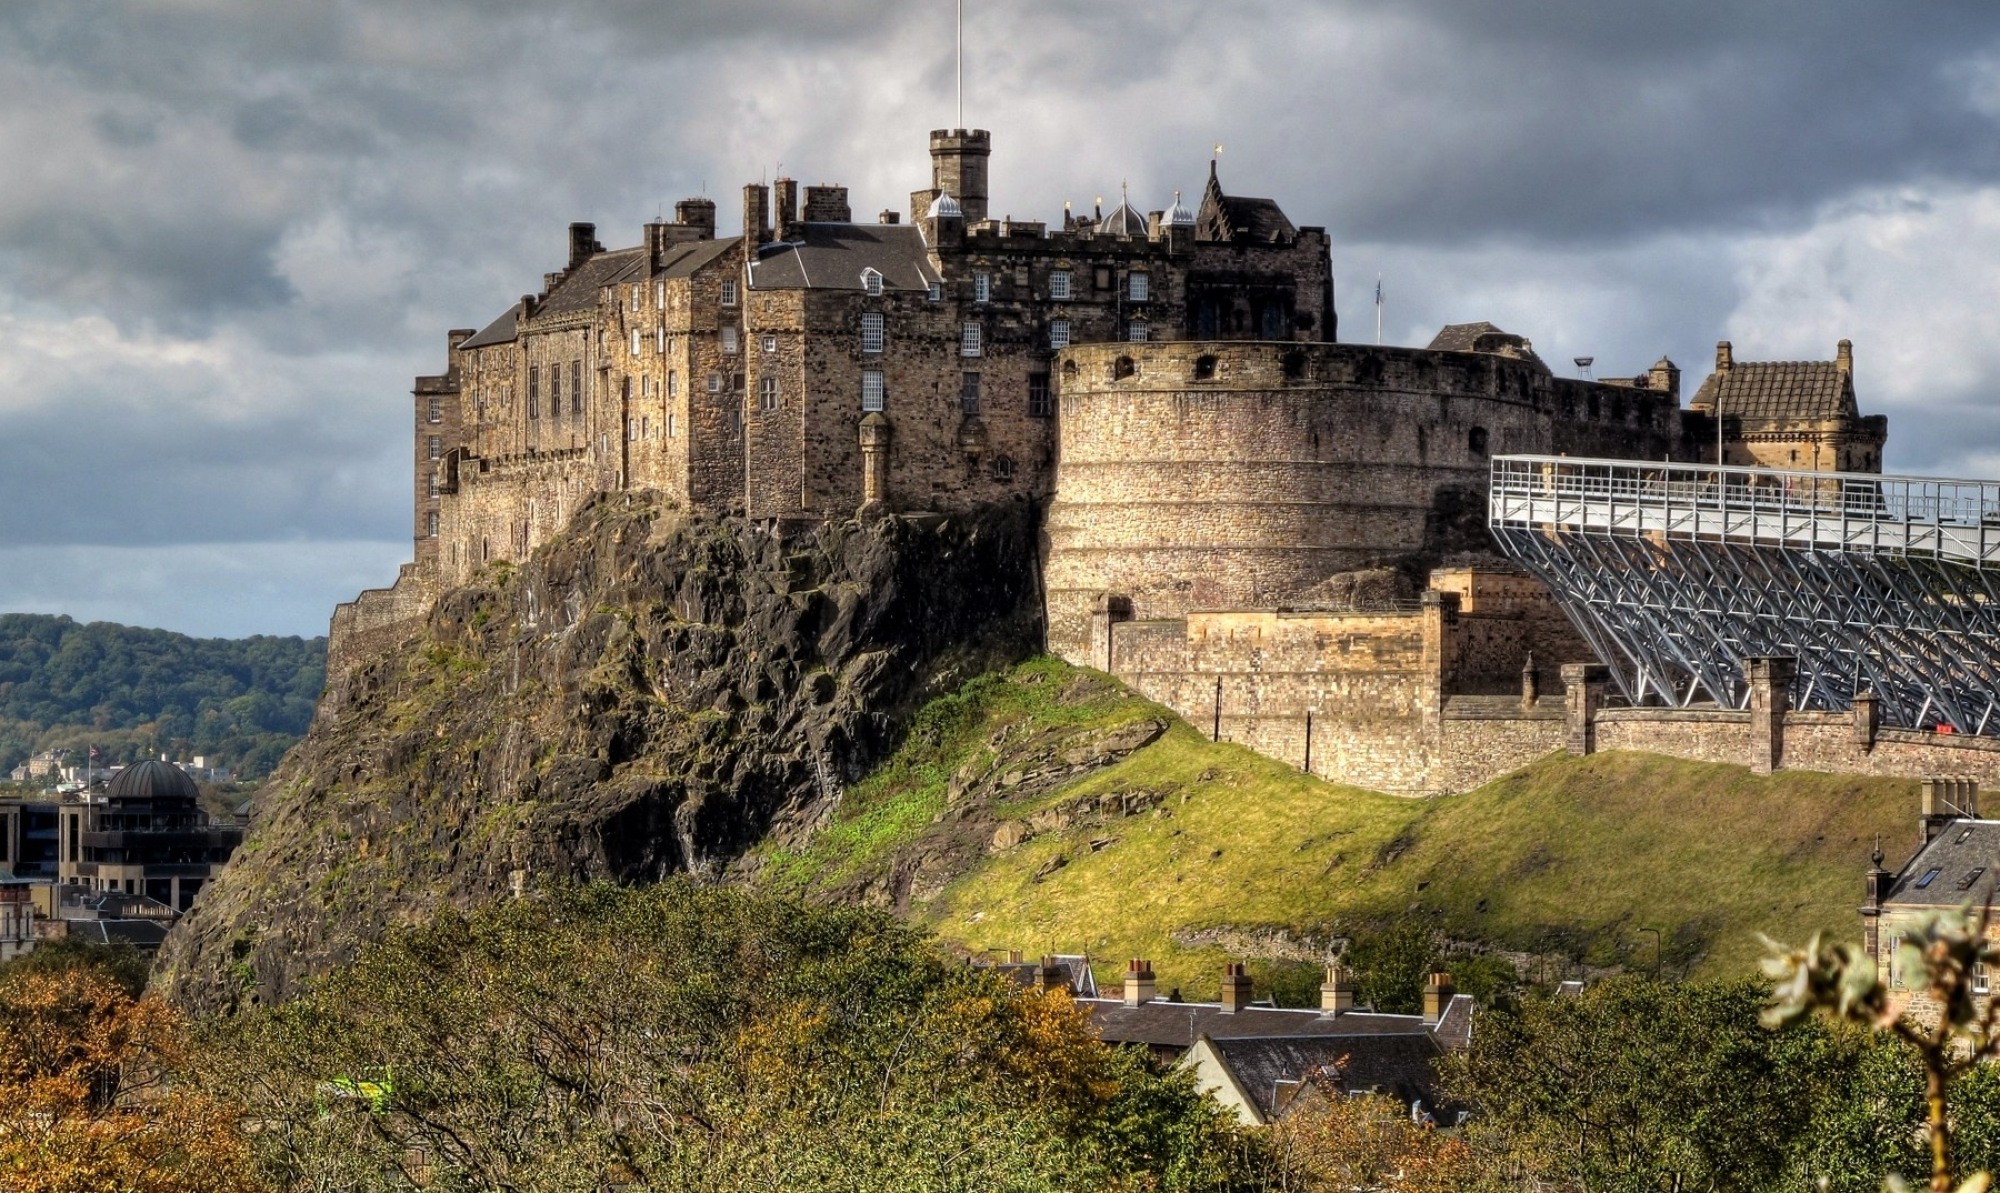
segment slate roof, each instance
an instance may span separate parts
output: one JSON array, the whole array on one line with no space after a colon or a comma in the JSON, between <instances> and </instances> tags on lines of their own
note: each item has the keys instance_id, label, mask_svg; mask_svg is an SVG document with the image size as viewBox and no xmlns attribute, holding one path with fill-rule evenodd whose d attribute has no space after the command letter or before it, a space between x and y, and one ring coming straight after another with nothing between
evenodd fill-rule
<instances>
[{"instance_id":1,"label":"slate roof","mask_svg":"<svg viewBox=\"0 0 2000 1193\"><path fill-rule=\"evenodd\" d=\"M1145 238L1149 235L1148 219L1133 208L1128 201L1121 201L1120 205L1100 222L1096 230L1099 234Z\"/></svg>"},{"instance_id":2,"label":"slate roof","mask_svg":"<svg viewBox=\"0 0 2000 1193\"><path fill-rule=\"evenodd\" d=\"M1547 366L1524 337L1507 332L1488 322L1481 322L1447 325L1433 338L1427 350L1486 354L1533 362L1546 370Z\"/></svg>"},{"instance_id":3,"label":"slate roof","mask_svg":"<svg viewBox=\"0 0 2000 1193\"><path fill-rule=\"evenodd\" d=\"M1214 165L1211 161L1211 173L1196 217L1197 239L1260 243L1287 242L1295 237L1296 229L1274 200L1224 194Z\"/></svg>"},{"instance_id":4,"label":"slate roof","mask_svg":"<svg viewBox=\"0 0 2000 1193\"><path fill-rule=\"evenodd\" d=\"M1784 362L1736 362L1731 368L1711 373L1693 397L1692 406L1708 408L1724 417L1779 420L1831 420L1858 416L1850 375L1832 361L1788 361Z\"/></svg>"},{"instance_id":5,"label":"slate roof","mask_svg":"<svg viewBox=\"0 0 2000 1193\"><path fill-rule=\"evenodd\" d=\"M1421 1016L1352 1012L1334 1015L1308 1009L1248 1007L1226 1015L1218 1004L1172 1002L1158 998L1133 1008L1119 998L1078 999L1100 1038L1112 1043L1136 1043L1156 1047L1187 1048L1204 1035L1214 1040L1247 1037L1389 1035L1433 1036L1444 1048L1457 1049L1469 1045L1474 1001L1469 995L1455 995L1434 1032L1425 1026Z\"/></svg>"},{"instance_id":6,"label":"slate roof","mask_svg":"<svg viewBox=\"0 0 2000 1193\"><path fill-rule=\"evenodd\" d=\"M670 246L664 250L660 267L662 276L670 280L689 277L740 246L741 237L730 237L722 239L694 241Z\"/></svg>"},{"instance_id":7,"label":"slate roof","mask_svg":"<svg viewBox=\"0 0 2000 1193\"><path fill-rule=\"evenodd\" d=\"M537 306L536 317L575 313L595 309L599 292L606 286L622 280L643 266L644 248L634 248L595 254L587 259L553 289Z\"/></svg>"},{"instance_id":8,"label":"slate roof","mask_svg":"<svg viewBox=\"0 0 2000 1193\"><path fill-rule=\"evenodd\" d=\"M751 290L863 290L863 272L871 268L882 275L884 291L925 291L941 277L931 263L920 227L913 225L804 223L802 241L782 242L762 247L749 275Z\"/></svg>"},{"instance_id":9,"label":"slate roof","mask_svg":"<svg viewBox=\"0 0 2000 1193\"><path fill-rule=\"evenodd\" d=\"M1097 997L1098 991L1088 957L1084 955L1055 955L1056 967L1063 971L1069 990L1080 999ZM984 967L1016 985L1025 988L1033 987L1040 961L994 963Z\"/></svg>"},{"instance_id":10,"label":"slate roof","mask_svg":"<svg viewBox=\"0 0 2000 1193\"><path fill-rule=\"evenodd\" d=\"M1319 1076L1334 1078L1345 1092L1379 1092L1392 1095L1406 1104L1419 1099L1430 1109L1438 1105L1434 1064L1443 1051L1427 1034L1358 1034L1352 1035L1210 1038L1209 1045L1263 1120L1269 1122L1281 1112L1281 1092Z\"/></svg>"},{"instance_id":11,"label":"slate roof","mask_svg":"<svg viewBox=\"0 0 2000 1193\"><path fill-rule=\"evenodd\" d=\"M107 798L196 800L200 793L194 780L178 767L153 759L147 759L122 768L111 779L106 790Z\"/></svg>"},{"instance_id":12,"label":"slate roof","mask_svg":"<svg viewBox=\"0 0 2000 1193\"><path fill-rule=\"evenodd\" d=\"M521 311L521 304L517 302L508 311L471 337L459 344L461 349L480 348L515 342L517 336L518 317Z\"/></svg>"},{"instance_id":13,"label":"slate roof","mask_svg":"<svg viewBox=\"0 0 2000 1193\"><path fill-rule=\"evenodd\" d=\"M1914 907L1954 907L1971 899L1983 899L2000 870L2000 820L1959 819L1947 822L1891 881L1883 899L1885 906ZM1924 878L1936 871L1928 882Z\"/></svg>"}]
</instances>

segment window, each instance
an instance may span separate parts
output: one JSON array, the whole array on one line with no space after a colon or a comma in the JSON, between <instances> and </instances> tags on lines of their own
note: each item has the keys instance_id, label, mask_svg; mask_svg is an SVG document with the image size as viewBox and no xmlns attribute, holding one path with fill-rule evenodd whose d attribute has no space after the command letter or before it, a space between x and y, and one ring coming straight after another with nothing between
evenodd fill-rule
<instances>
[{"instance_id":1,"label":"window","mask_svg":"<svg viewBox=\"0 0 2000 1193\"><path fill-rule=\"evenodd\" d=\"M1053 405L1050 386L1050 376L1045 373L1035 373L1028 376L1028 413L1033 417L1046 418L1053 416Z\"/></svg>"},{"instance_id":2,"label":"window","mask_svg":"<svg viewBox=\"0 0 2000 1193\"><path fill-rule=\"evenodd\" d=\"M1003 454L993 458L990 467L990 475L993 480L999 482L1008 482L1013 479L1015 469L1013 460L1008 456Z\"/></svg>"},{"instance_id":3,"label":"window","mask_svg":"<svg viewBox=\"0 0 2000 1193\"><path fill-rule=\"evenodd\" d=\"M633 312L637 312L641 309L642 297L642 290L638 285L634 285L631 290L630 295L630 308Z\"/></svg>"},{"instance_id":4,"label":"window","mask_svg":"<svg viewBox=\"0 0 2000 1193\"><path fill-rule=\"evenodd\" d=\"M1957 884L1958 890L1969 890L1985 872L1985 867L1977 867L1965 875Z\"/></svg>"},{"instance_id":5,"label":"window","mask_svg":"<svg viewBox=\"0 0 2000 1193\"><path fill-rule=\"evenodd\" d=\"M1193 379L1198 381L1215 379L1218 358L1213 355L1204 355L1197 358L1194 367Z\"/></svg>"},{"instance_id":6,"label":"window","mask_svg":"<svg viewBox=\"0 0 2000 1193\"><path fill-rule=\"evenodd\" d=\"M428 399L427 406L427 422L435 424L442 422L442 401L440 397L433 396Z\"/></svg>"},{"instance_id":7,"label":"window","mask_svg":"<svg viewBox=\"0 0 2000 1193\"><path fill-rule=\"evenodd\" d=\"M1984 962L1975 962L1973 974L1973 993L1983 995L1990 993L1990 977L1988 968Z\"/></svg>"},{"instance_id":8,"label":"window","mask_svg":"<svg viewBox=\"0 0 2000 1193\"><path fill-rule=\"evenodd\" d=\"M1468 432L1468 449L1471 454L1478 457L1483 457L1487 454L1489 443L1489 434L1485 428L1475 426Z\"/></svg>"},{"instance_id":9,"label":"window","mask_svg":"<svg viewBox=\"0 0 2000 1193\"><path fill-rule=\"evenodd\" d=\"M539 369L531 365L527 370L528 389L527 414L530 419L539 418L540 385L539 376Z\"/></svg>"},{"instance_id":10,"label":"window","mask_svg":"<svg viewBox=\"0 0 2000 1193\"><path fill-rule=\"evenodd\" d=\"M1136 366L1133 358L1126 356L1120 356L1113 362L1112 371L1112 380L1119 380L1133 376L1136 372Z\"/></svg>"},{"instance_id":11,"label":"window","mask_svg":"<svg viewBox=\"0 0 2000 1193\"><path fill-rule=\"evenodd\" d=\"M928 300L933 303L942 301L943 295L943 288L941 282L933 282L929 283L928 290Z\"/></svg>"},{"instance_id":12,"label":"window","mask_svg":"<svg viewBox=\"0 0 2000 1193\"><path fill-rule=\"evenodd\" d=\"M862 281L865 292L870 296L878 297L882 294L883 284L883 275L872 268L863 270Z\"/></svg>"},{"instance_id":13,"label":"window","mask_svg":"<svg viewBox=\"0 0 2000 1193\"><path fill-rule=\"evenodd\" d=\"M884 376L880 370L864 370L861 375L861 407L864 412L879 412L885 409Z\"/></svg>"},{"instance_id":14,"label":"window","mask_svg":"<svg viewBox=\"0 0 2000 1193\"><path fill-rule=\"evenodd\" d=\"M707 384L708 393L720 393L723 388L723 378L720 372L712 372L708 375Z\"/></svg>"},{"instance_id":15,"label":"window","mask_svg":"<svg viewBox=\"0 0 2000 1193\"><path fill-rule=\"evenodd\" d=\"M980 374L975 372L963 372L961 384L961 403L962 413L967 416L977 416L980 412Z\"/></svg>"},{"instance_id":16,"label":"window","mask_svg":"<svg viewBox=\"0 0 2000 1193\"><path fill-rule=\"evenodd\" d=\"M761 408L768 411L779 409L779 391L777 377L765 377L760 379L759 391L760 403Z\"/></svg>"},{"instance_id":17,"label":"window","mask_svg":"<svg viewBox=\"0 0 2000 1193\"><path fill-rule=\"evenodd\" d=\"M641 331L635 327L631 332L630 355L637 358L641 353Z\"/></svg>"},{"instance_id":18,"label":"window","mask_svg":"<svg viewBox=\"0 0 2000 1193\"><path fill-rule=\"evenodd\" d=\"M433 469L428 475L428 498L434 500L440 496L440 482L437 470Z\"/></svg>"},{"instance_id":19,"label":"window","mask_svg":"<svg viewBox=\"0 0 2000 1193\"><path fill-rule=\"evenodd\" d=\"M659 355L664 355L666 351L666 335L663 325L657 325L655 331L655 352Z\"/></svg>"},{"instance_id":20,"label":"window","mask_svg":"<svg viewBox=\"0 0 2000 1193\"><path fill-rule=\"evenodd\" d=\"M1049 299L1061 301L1071 299L1071 275L1069 270L1060 269L1051 271L1049 285Z\"/></svg>"},{"instance_id":21,"label":"window","mask_svg":"<svg viewBox=\"0 0 2000 1193\"><path fill-rule=\"evenodd\" d=\"M883 352L884 330L884 316L879 313L866 313L861 316L861 349L862 353L877 354Z\"/></svg>"},{"instance_id":22,"label":"window","mask_svg":"<svg viewBox=\"0 0 2000 1193\"><path fill-rule=\"evenodd\" d=\"M608 454L608 433L600 433L598 445L598 454L601 456Z\"/></svg>"},{"instance_id":23,"label":"window","mask_svg":"<svg viewBox=\"0 0 2000 1193\"><path fill-rule=\"evenodd\" d=\"M961 357L977 357L982 355L982 339L980 324L968 322L962 325L961 336Z\"/></svg>"},{"instance_id":24,"label":"window","mask_svg":"<svg viewBox=\"0 0 2000 1193\"><path fill-rule=\"evenodd\" d=\"M655 297L655 305L656 309L663 309L665 305L665 286L664 281L656 282Z\"/></svg>"},{"instance_id":25,"label":"window","mask_svg":"<svg viewBox=\"0 0 2000 1193\"><path fill-rule=\"evenodd\" d=\"M1932 868L1927 871L1918 881L1915 885L1917 889L1923 889L1929 886L1941 872L1939 868Z\"/></svg>"},{"instance_id":26,"label":"window","mask_svg":"<svg viewBox=\"0 0 2000 1193\"><path fill-rule=\"evenodd\" d=\"M777 352L777 336L768 334L761 337L761 345L762 351L768 354Z\"/></svg>"},{"instance_id":27,"label":"window","mask_svg":"<svg viewBox=\"0 0 2000 1193\"><path fill-rule=\"evenodd\" d=\"M985 272L977 272L974 277L974 301L980 303L985 303L990 300L991 290L990 275Z\"/></svg>"},{"instance_id":28,"label":"window","mask_svg":"<svg viewBox=\"0 0 2000 1193\"><path fill-rule=\"evenodd\" d=\"M670 411L665 415L665 434L667 438L674 438L677 434L677 418L675 413Z\"/></svg>"},{"instance_id":29,"label":"window","mask_svg":"<svg viewBox=\"0 0 2000 1193\"><path fill-rule=\"evenodd\" d=\"M669 371L666 380L666 397L672 398L677 396L677 374L673 371Z\"/></svg>"},{"instance_id":30,"label":"window","mask_svg":"<svg viewBox=\"0 0 2000 1193\"><path fill-rule=\"evenodd\" d=\"M640 420L640 439L645 439L650 438L650 426L648 417L642 416Z\"/></svg>"},{"instance_id":31,"label":"window","mask_svg":"<svg viewBox=\"0 0 2000 1193\"><path fill-rule=\"evenodd\" d=\"M548 372L549 404L551 417L560 417L562 410L562 372L559 364L553 363L547 366Z\"/></svg>"},{"instance_id":32,"label":"window","mask_svg":"<svg viewBox=\"0 0 2000 1193\"><path fill-rule=\"evenodd\" d=\"M1150 274L1142 272L1134 272L1128 275L1128 299L1133 302L1149 302Z\"/></svg>"},{"instance_id":33,"label":"window","mask_svg":"<svg viewBox=\"0 0 2000 1193\"><path fill-rule=\"evenodd\" d=\"M580 360L572 361L571 370L571 414L581 414L583 401L582 370L582 364Z\"/></svg>"},{"instance_id":34,"label":"window","mask_svg":"<svg viewBox=\"0 0 2000 1193\"><path fill-rule=\"evenodd\" d=\"M626 432L628 441L635 441L638 437L638 420L635 418L628 418Z\"/></svg>"},{"instance_id":35,"label":"window","mask_svg":"<svg viewBox=\"0 0 2000 1193\"><path fill-rule=\"evenodd\" d=\"M439 514L434 511L427 515L427 537L434 539L438 537L439 531Z\"/></svg>"},{"instance_id":36,"label":"window","mask_svg":"<svg viewBox=\"0 0 2000 1193\"><path fill-rule=\"evenodd\" d=\"M735 307L738 302L738 284L735 279L721 281L720 292L720 304L725 307Z\"/></svg>"},{"instance_id":37,"label":"window","mask_svg":"<svg viewBox=\"0 0 2000 1193\"><path fill-rule=\"evenodd\" d=\"M1068 319L1057 319L1051 321L1049 333L1049 344L1052 349L1060 349L1068 347L1071 342L1071 325Z\"/></svg>"},{"instance_id":38,"label":"window","mask_svg":"<svg viewBox=\"0 0 2000 1193\"><path fill-rule=\"evenodd\" d=\"M721 327L720 335L721 339L721 351L726 354L735 354L738 350L739 345L737 328L732 325Z\"/></svg>"},{"instance_id":39,"label":"window","mask_svg":"<svg viewBox=\"0 0 2000 1193\"><path fill-rule=\"evenodd\" d=\"M1128 327L1128 340L1132 342L1145 342L1148 338L1148 327L1146 323L1134 321Z\"/></svg>"}]
</instances>

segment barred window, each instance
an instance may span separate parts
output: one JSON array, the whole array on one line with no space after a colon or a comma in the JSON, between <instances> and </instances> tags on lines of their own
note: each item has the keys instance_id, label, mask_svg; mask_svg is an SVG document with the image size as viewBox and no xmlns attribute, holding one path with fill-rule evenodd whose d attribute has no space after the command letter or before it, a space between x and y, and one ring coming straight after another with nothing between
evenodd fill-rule
<instances>
[{"instance_id":1,"label":"barred window","mask_svg":"<svg viewBox=\"0 0 2000 1193\"><path fill-rule=\"evenodd\" d=\"M878 412L885 409L884 374L878 370L864 370L861 376L861 407L864 412Z\"/></svg>"},{"instance_id":2,"label":"barred window","mask_svg":"<svg viewBox=\"0 0 2000 1193\"><path fill-rule=\"evenodd\" d=\"M866 313L861 316L861 349L862 353L879 354L884 350L884 316L879 313Z\"/></svg>"},{"instance_id":3,"label":"barred window","mask_svg":"<svg viewBox=\"0 0 2000 1193\"><path fill-rule=\"evenodd\" d=\"M759 389L760 403L761 408L767 411L779 409L779 389L777 377L765 377L760 379Z\"/></svg>"},{"instance_id":4,"label":"barred window","mask_svg":"<svg viewBox=\"0 0 2000 1193\"><path fill-rule=\"evenodd\" d=\"M1053 416L1053 405L1050 386L1050 376L1045 373L1029 374L1028 383L1028 413L1033 417L1046 418Z\"/></svg>"},{"instance_id":5,"label":"barred window","mask_svg":"<svg viewBox=\"0 0 2000 1193\"><path fill-rule=\"evenodd\" d=\"M1049 296L1052 300L1068 300L1071 296L1071 275L1069 270L1055 270L1050 273Z\"/></svg>"},{"instance_id":6,"label":"barred window","mask_svg":"<svg viewBox=\"0 0 2000 1193\"><path fill-rule=\"evenodd\" d=\"M980 374L976 372L963 372L961 383L961 403L962 413L967 416L977 416L980 412Z\"/></svg>"},{"instance_id":7,"label":"barred window","mask_svg":"<svg viewBox=\"0 0 2000 1193\"><path fill-rule=\"evenodd\" d=\"M961 357L977 357L982 355L982 342L981 325L969 322L962 325L961 338Z\"/></svg>"},{"instance_id":8,"label":"barred window","mask_svg":"<svg viewBox=\"0 0 2000 1193\"><path fill-rule=\"evenodd\" d=\"M1051 321L1049 332L1049 344L1052 349L1060 349L1068 347L1071 342L1071 325L1068 319L1057 319Z\"/></svg>"}]
</instances>

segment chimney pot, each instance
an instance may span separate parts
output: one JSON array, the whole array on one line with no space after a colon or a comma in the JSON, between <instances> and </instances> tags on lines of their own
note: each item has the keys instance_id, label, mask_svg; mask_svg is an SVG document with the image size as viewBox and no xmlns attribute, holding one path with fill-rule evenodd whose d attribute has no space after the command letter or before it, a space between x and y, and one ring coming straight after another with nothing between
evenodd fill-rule
<instances>
[{"instance_id":1,"label":"chimney pot","mask_svg":"<svg viewBox=\"0 0 2000 1193\"><path fill-rule=\"evenodd\" d=\"M1128 962L1128 967L1124 982L1124 1001L1127 1006L1139 1006L1151 1001L1156 997L1155 975L1148 960L1133 959Z\"/></svg>"},{"instance_id":2,"label":"chimney pot","mask_svg":"<svg viewBox=\"0 0 2000 1193\"><path fill-rule=\"evenodd\" d=\"M1432 973L1424 991L1423 1004L1423 1022L1428 1026L1436 1026L1441 1020L1455 993L1449 972Z\"/></svg>"},{"instance_id":3,"label":"chimney pot","mask_svg":"<svg viewBox=\"0 0 2000 1193\"><path fill-rule=\"evenodd\" d=\"M1226 965L1221 987L1220 1004L1223 1014L1234 1014L1250 1004L1253 997L1253 985L1244 965L1232 962Z\"/></svg>"},{"instance_id":4,"label":"chimney pot","mask_svg":"<svg viewBox=\"0 0 2000 1193\"><path fill-rule=\"evenodd\" d=\"M1326 982L1321 987L1322 1003L1321 1008L1323 1013L1337 1015L1353 1010L1353 991L1351 982L1344 968L1338 964L1330 964L1327 968Z\"/></svg>"}]
</instances>

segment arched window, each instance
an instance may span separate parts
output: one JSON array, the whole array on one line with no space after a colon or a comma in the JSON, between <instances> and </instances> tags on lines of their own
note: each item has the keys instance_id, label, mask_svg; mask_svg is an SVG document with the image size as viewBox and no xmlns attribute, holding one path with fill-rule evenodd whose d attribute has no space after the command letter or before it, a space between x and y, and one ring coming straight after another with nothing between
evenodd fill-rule
<instances>
[{"instance_id":1,"label":"arched window","mask_svg":"<svg viewBox=\"0 0 2000 1193\"><path fill-rule=\"evenodd\" d=\"M1300 380L1306 376L1307 366L1307 360L1304 352L1295 349L1285 353L1282 359L1283 376L1288 380Z\"/></svg>"},{"instance_id":2,"label":"arched window","mask_svg":"<svg viewBox=\"0 0 2000 1193\"><path fill-rule=\"evenodd\" d=\"M1073 379L1077 376L1078 368L1076 361L1072 360L1065 360L1062 366L1062 376L1066 379Z\"/></svg>"},{"instance_id":3,"label":"arched window","mask_svg":"<svg viewBox=\"0 0 2000 1193\"><path fill-rule=\"evenodd\" d=\"M1489 439L1488 431L1484 427L1475 426L1470 429L1468 436L1468 448L1471 454L1477 457L1483 457L1488 453Z\"/></svg>"},{"instance_id":4,"label":"arched window","mask_svg":"<svg viewBox=\"0 0 2000 1193\"><path fill-rule=\"evenodd\" d=\"M1114 361L1112 369L1112 380L1118 380L1133 376L1137 370L1133 358L1126 356L1120 356Z\"/></svg>"},{"instance_id":5,"label":"arched window","mask_svg":"<svg viewBox=\"0 0 2000 1193\"><path fill-rule=\"evenodd\" d=\"M1197 381L1213 380L1216 376L1217 364L1217 358L1213 355L1202 355L1196 359L1194 366L1193 379Z\"/></svg>"},{"instance_id":6,"label":"arched window","mask_svg":"<svg viewBox=\"0 0 2000 1193\"><path fill-rule=\"evenodd\" d=\"M990 467L990 474L992 479L999 482L1008 482L1014 478L1015 466L1011 458L1003 454L993 458Z\"/></svg>"}]
</instances>

